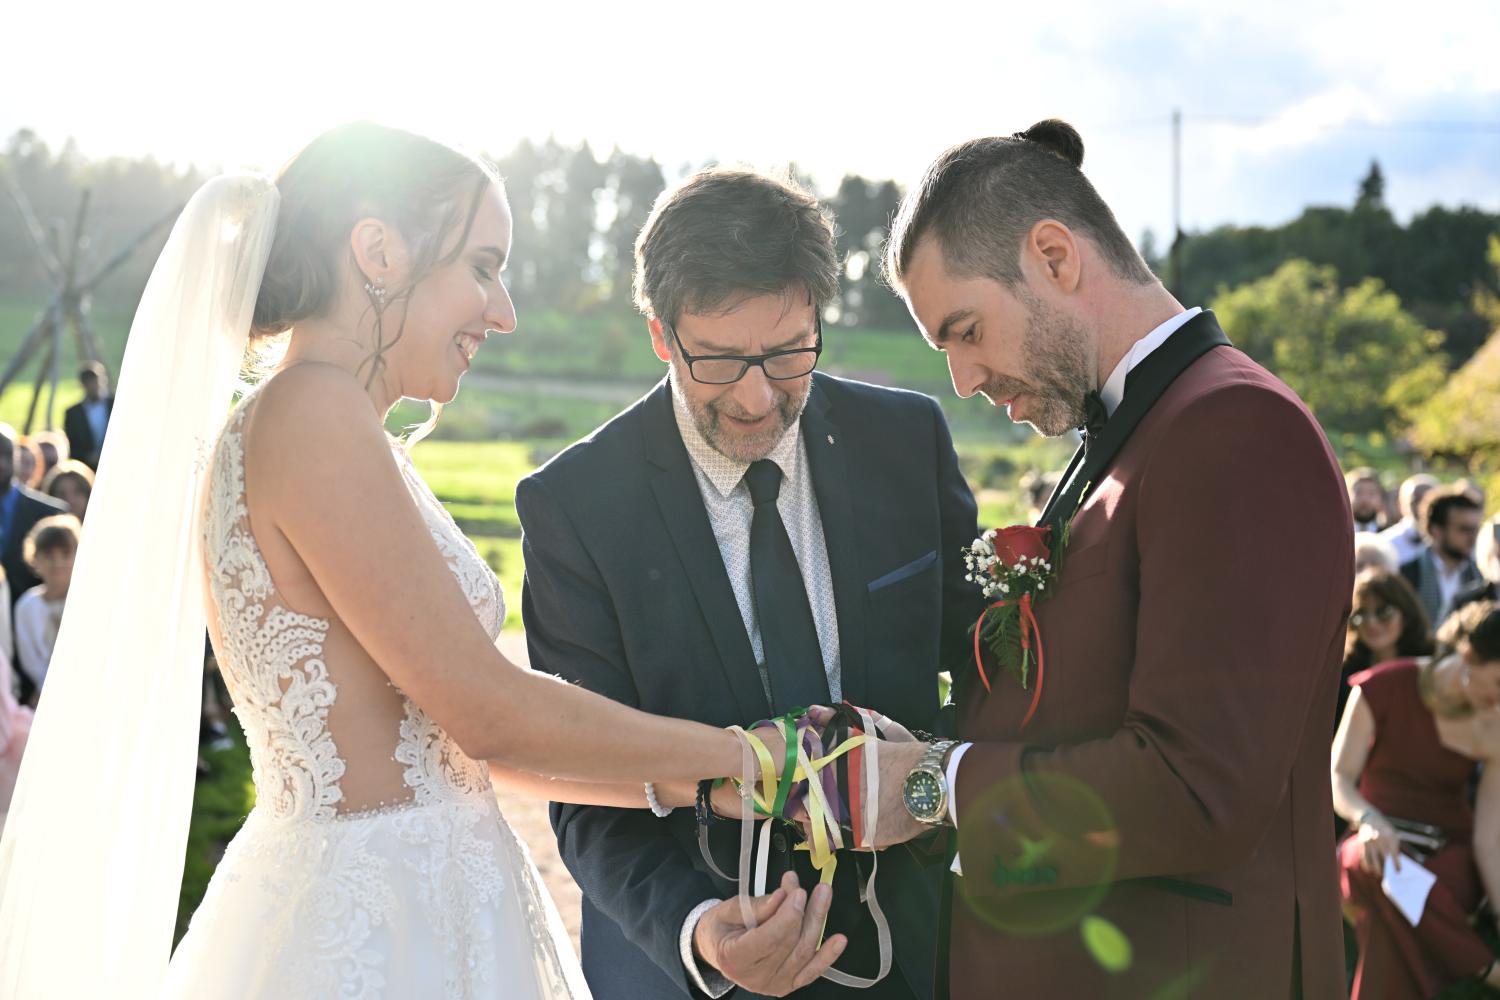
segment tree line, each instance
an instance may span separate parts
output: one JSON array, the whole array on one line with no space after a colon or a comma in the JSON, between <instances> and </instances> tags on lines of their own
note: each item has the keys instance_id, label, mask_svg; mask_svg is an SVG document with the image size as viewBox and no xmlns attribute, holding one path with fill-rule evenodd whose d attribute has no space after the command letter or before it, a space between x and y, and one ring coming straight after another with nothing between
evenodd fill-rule
<instances>
[{"instance_id":1,"label":"tree line","mask_svg":"<svg viewBox=\"0 0 1500 1000\"><path fill-rule=\"evenodd\" d=\"M1236 314L1228 327L1245 348L1311 397L1325 423L1352 429L1388 426L1476 352L1495 328L1500 269L1487 258L1489 242L1500 235L1500 215L1469 207L1434 206L1401 225L1385 205L1383 173L1374 163L1345 206L1312 206L1282 226L1224 226L1180 236L1173 292L1186 304L1216 304ZM616 149L600 156L586 143L570 145L550 139L522 141L496 161L505 179L514 217L515 246L510 285L532 310L629 313L634 240L658 194L689 165L668 173L658 161ZM22 129L7 140L0 163L32 203L41 222L66 242L80 194L93 191L91 253L102 260L186 199L203 179L203 171L162 164L150 158L85 159L70 142L54 150L33 133ZM881 242L902 193L896 182L849 174L823 199L837 220L839 247L845 266L839 299L830 307L829 323L872 330L910 330L906 309L877 278ZM47 277L10 199L0 193L0 300L40 304L48 292ZM134 305L165 236L164 230L98 291L98 298L127 310ZM1170 280L1167 249L1148 231L1140 246L1152 269Z\"/></svg>"}]
</instances>

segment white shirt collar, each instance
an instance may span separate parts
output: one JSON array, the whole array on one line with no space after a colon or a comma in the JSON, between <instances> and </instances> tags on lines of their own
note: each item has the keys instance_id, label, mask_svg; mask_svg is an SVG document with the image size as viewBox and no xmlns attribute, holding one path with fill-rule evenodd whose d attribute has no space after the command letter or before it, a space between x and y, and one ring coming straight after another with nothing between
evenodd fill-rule
<instances>
[{"instance_id":1,"label":"white shirt collar","mask_svg":"<svg viewBox=\"0 0 1500 1000\"><path fill-rule=\"evenodd\" d=\"M1183 325L1202 312L1201 307L1195 307L1176 315L1161 324L1135 343L1117 365L1100 390L1100 397L1109 415L1113 415L1123 399L1126 379L1130 371L1153 352Z\"/></svg>"},{"instance_id":2,"label":"white shirt collar","mask_svg":"<svg viewBox=\"0 0 1500 1000\"><path fill-rule=\"evenodd\" d=\"M670 379L676 422L690 458L698 469L702 471L722 497L727 498L740 483L749 467L749 463L739 462L720 453L701 434L676 384L675 375ZM796 451L800 438L800 414L767 456L781 468L784 483L793 479L797 470Z\"/></svg>"}]
</instances>

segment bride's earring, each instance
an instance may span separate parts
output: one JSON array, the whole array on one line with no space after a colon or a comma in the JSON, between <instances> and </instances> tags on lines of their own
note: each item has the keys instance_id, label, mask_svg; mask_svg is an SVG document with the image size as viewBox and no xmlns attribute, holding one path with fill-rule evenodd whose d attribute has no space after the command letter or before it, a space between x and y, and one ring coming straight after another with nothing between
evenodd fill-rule
<instances>
[{"instance_id":1,"label":"bride's earring","mask_svg":"<svg viewBox=\"0 0 1500 1000\"><path fill-rule=\"evenodd\" d=\"M383 311L385 304L386 291L383 277L376 277L372 282L368 281L364 284L364 289L369 297L377 313Z\"/></svg>"}]
</instances>

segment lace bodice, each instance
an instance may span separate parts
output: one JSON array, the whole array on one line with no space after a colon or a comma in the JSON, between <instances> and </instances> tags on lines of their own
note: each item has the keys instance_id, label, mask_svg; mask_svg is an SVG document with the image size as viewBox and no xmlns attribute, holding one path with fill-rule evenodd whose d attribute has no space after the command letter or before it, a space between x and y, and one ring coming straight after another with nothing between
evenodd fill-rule
<instances>
[{"instance_id":1,"label":"lace bodice","mask_svg":"<svg viewBox=\"0 0 1500 1000\"><path fill-rule=\"evenodd\" d=\"M390 736L390 755L379 761L346 760L341 755L328 719L339 693L323 652L330 621L296 612L283 603L250 527L245 491L243 431L256 397L251 393L232 414L213 452L203 523L204 553L220 631L219 665L235 702L234 710L245 731L253 763L258 812L287 820L327 821L349 812L340 783L350 768L403 766L402 786L381 803L396 806L492 796L486 765L467 757L450 737L419 707L403 696L404 717ZM495 575L420 477L404 450L393 440L393 456L435 542L474 613L493 638L497 638L506 613L503 596Z\"/></svg>"}]
</instances>

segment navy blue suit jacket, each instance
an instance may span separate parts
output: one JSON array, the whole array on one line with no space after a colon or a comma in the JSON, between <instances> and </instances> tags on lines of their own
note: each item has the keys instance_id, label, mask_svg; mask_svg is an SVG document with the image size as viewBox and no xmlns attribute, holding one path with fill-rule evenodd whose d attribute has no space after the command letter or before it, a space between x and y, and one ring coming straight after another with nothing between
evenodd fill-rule
<instances>
[{"instance_id":1,"label":"navy blue suit jacket","mask_svg":"<svg viewBox=\"0 0 1500 1000\"><path fill-rule=\"evenodd\" d=\"M527 568L522 606L532 666L644 710L720 726L749 723L771 715L752 650L674 415L670 389L665 380L639 402L520 482L516 496ZM964 661L967 629L982 607L976 587L965 582L961 550L977 535L975 502L960 473L945 419L930 397L816 374L801 424L827 546L838 619L844 698L919 729L940 730L937 673ZM705 900L733 895L735 886L710 875L699 854L692 810L678 810L662 821L647 811L553 804L552 818L563 860L583 891L583 967L600 1000L693 995L679 956L679 935L687 912ZM898 968L868 996L930 997L939 865L922 864L919 853L905 847L882 853L876 891L891 918ZM852 943L838 965L862 976L874 973L874 936L853 888L863 857L841 862L829 929L849 930ZM714 826L714 852L725 872L737 865L738 823ZM797 996L851 996L856 992L821 980ZM790 864L785 836L773 839L782 865Z\"/></svg>"}]
</instances>

